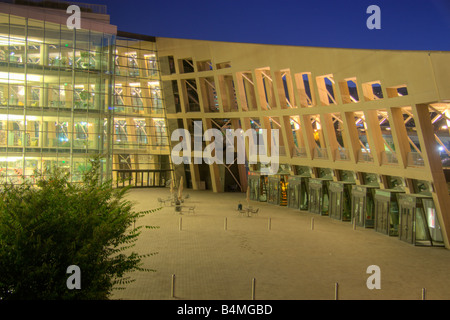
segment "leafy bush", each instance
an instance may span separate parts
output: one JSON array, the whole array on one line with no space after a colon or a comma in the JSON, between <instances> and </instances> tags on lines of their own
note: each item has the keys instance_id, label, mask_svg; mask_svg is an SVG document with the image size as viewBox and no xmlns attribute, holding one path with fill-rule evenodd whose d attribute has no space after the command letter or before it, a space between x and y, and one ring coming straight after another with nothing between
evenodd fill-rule
<instances>
[{"instance_id":1,"label":"leafy bush","mask_svg":"<svg viewBox=\"0 0 450 320\"><path fill-rule=\"evenodd\" d=\"M0 299L107 299L116 286L132 281L125 274L135 271L155 271L143 268L142 259L152 254L141 255L131 250L141 231L141 227L133 228L134 222L140 217L157 209L141 212L134 212L132 203L124 198L129 189L113 189L110 182L101 183L99 177L99 161L95 159L91 168L84 176L82 184L69 183L69 175L58 169L53 169L50 175L38 174L35 184L25 181L18 185L4 183L0 192ZM81 289L68 289L66 282L71 275L65 272L70 265L77 265L81 271Z\"/></svg>"}]
</instances>

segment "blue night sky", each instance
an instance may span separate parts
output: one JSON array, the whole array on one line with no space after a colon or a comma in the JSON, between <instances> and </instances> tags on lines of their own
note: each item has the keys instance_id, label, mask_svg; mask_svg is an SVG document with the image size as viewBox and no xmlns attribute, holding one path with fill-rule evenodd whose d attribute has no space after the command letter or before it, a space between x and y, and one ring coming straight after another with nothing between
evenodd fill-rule
<instances>
[{"instance_id":1,"label":"blue night sky","mask_svg":"<svg viewBox=\"0 0 450 320\"><path fill-rule=\"evenodd\" d=\"M107 4L112 24L117 25L119 30L159 37L163 37L286 45L377 49L430 50L450 51L450 0L312 0L308 1L298 0L192 0L188 1L162 0L155 1L135 0L85 0L79 2L102 4ZM370 15L365 12L370 5L377 5L381 10L381 29L367 29L366 22Z\"/></svg>"}]
</instances>

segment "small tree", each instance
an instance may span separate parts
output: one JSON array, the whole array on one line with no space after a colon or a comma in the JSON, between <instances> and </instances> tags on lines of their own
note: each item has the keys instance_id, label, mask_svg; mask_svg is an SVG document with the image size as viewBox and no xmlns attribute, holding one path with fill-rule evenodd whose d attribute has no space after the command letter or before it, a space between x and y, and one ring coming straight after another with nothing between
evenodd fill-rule
<instances>
[{"instance_id":1,"label":"small tree","mask_svg":"<svg viewBox=\"0 0 450 320\"><path fill-rule=\"evenodd\" d=\"M83 175L83 183L70 183L68 174L59 169L53 169L50 175L38 174L35 184L25 180L19 185L4 183L0 192L0 299L107 299L114 288L118 285L133 281L125 276L128 272L139 271L155 271L143 268L142 259L155 253L141 255L130 250L141 232L141 227L134 228L133 223L140 217L157 209L134 213L132 203L124 198L129 188L113 189L111 182L101 183L99 173L100 161L95 159L92 163L92 168ZM81 271L81 289L68 289L66 282L71 275L66 272L70 265L77 265Z\"/></svg>"}]
</instances>

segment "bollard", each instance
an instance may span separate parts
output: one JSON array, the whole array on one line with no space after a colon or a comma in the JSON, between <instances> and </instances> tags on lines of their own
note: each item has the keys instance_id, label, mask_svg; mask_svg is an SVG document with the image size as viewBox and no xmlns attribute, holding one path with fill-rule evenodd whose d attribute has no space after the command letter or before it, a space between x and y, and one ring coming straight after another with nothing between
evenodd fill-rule
<instances>
[{"instance_id":1,"label":"bollard","mask_svg":"<svg viewBox=\"0 0 450 320\"><path fill-rule=\"evenodd\" d=\"M268 218L268 229L270 232L271 228L271 218Z\"/></svg>"},{"instance_id":2,"label":"bollard","mask_svg":"<svg viewBox=\"0 0 450 320\"><path fill-rule=\"evenodd\" d=\"M335 300L338 300L338 288L339 286L337 282L335 284Z\"/></svg>"},{"instance_id":3,"label":"bollard","mask_svg":"<svg viewBox=\"0 0 450 320\"><path fill-rule=\"evenodd\" d=\"M252 280L252 299L250 300L255 300L255 283L256 281L254 277Z\"/></svg>"},{"instance_id":4,"label":"bollard","mask_svg":"<svg viewBox=\"0 0 450 320\"><path fill-rule=\"evenodd\" d=\"M311 218L311 230L314 230L314 218Z\"/></svg>"},{"instance_id":5,"label":"bollard","mask_svg":"<svg viewBox=\"0 0 450 320\"><path fill-rule=\"evenodd\" d=\"M354 218L353 221L353 230L356 230L356 218Z\"/></svg>"},{"instance_id":6,"label":"bollard","mask_svg":"<svg viewBox=\"0 0 450 320\"><path fill-rule=\"evenodd\" d=\"M175 275L173 274L172 273L171 289L171 297L174 298L175 296Z\"/></svg>"},{"instance_id":7,"label":"bollard","mask_svg":"<svg viewBox=\"0 0 450 320\"><path fill-rule=\"evenodd\" d=\"M227 219L225 216L224 221L224 230L227 230Z\"/></svg>"},{"instance_id":8,"label":"bollard","mask_svg":"<svg viewBox=\"0 0 450 320\"><path fill-rule=\"evenodd\" d=\"M179 229L181 232L182 228L182 217L180 217L179 220Z\"/></svg>"},{"instance_id":9,"label":"bollard","mask_svg":"<svg viewBox=\"0 0 450 320\"><path fill-rule=\"evenodd\" d=\"M422 288L422 300L426 300L426 288Z\"/></svg>"}]
</instances>

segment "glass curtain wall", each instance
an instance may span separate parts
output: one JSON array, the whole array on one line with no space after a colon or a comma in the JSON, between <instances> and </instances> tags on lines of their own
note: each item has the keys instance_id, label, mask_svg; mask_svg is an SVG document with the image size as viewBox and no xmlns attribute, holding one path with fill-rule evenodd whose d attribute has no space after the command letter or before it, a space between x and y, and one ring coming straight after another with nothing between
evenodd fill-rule
<instances>
[{"instance_id":1,"label":"glass curtain wall","mask_svg":"<svg viewBox=\"0 0 450 320\"><path fill-rule=\"evenodd\" d=\"M126 36L118 35L114 55L114 73L113 108L113 178L117 185L133 184L135 186L163 186L171 177L170 152L166 118L161 89L160 70L158 69L156 43L150 39L136 39Z\"/></svg>"},{"instance_id":2,"label":"glass curtain wall","mask_svg":"<svg viewBox=\"0 0 450 320\"><path fill-rule=\"evenodd\" d=\"M72 181L76 182L80 181L81 175L89 166L89 160L98 154L103 155L102 163L103 175L109 178L110 146L106 137L110 111L108 107L109 88L112 83L112 64L110 60L115 41L114 35L81 29L69 29L64 25L5 14L0 14L0 166L3 176L14 182L19 182L24 178L34 179L34 169L45 171L55 165L70 172Z\"/></svg>"}]
</instances>

